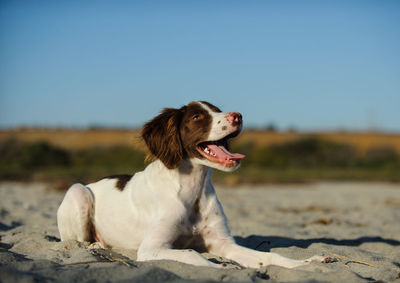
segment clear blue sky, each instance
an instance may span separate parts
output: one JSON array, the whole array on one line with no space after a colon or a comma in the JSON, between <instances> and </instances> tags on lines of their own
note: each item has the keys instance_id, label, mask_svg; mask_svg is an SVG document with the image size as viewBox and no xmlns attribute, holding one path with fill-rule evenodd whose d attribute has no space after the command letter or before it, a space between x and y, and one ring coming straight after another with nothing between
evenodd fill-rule
<instances>
[{"instance_id":1,"label":"clear blue sky","mask_svg":"<svg viewBox=\"0 0 400 283\"><path fill-rule=\"evenodd\" d=\"M84 1L17 1L1 0L0 5L0 127L27 125L74 126L104 125L109 126L139 126L153 116L163 107L178 107L192 100L208 100L225 110L243 112L246 126L263 126L272 122L282 130L293 126L300 130L337 129L349 129L364 130L371 126L390 131L400 131L400 1L373 0L357 1L228 1L218 0L206 1Z\"/></svg>"}]
</instances>

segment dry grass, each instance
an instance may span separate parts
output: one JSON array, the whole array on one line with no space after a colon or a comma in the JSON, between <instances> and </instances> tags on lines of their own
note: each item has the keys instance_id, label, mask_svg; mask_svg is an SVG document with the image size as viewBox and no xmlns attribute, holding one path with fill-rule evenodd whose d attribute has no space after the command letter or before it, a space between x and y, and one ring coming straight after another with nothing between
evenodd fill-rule
<instances>
[{"instance_id":1,"label":"dry grass","mask_svg":"<svg viewBox=\"0 0 400 283\"><path fill-rule=\"evenodd\" d=\"M0 131L0 142L11 138L26 142L30 142L45 141L53 145L70 150L85 149L93 147L127 146L136 148L137 149L143 149L144 145L142 141L138 130L113 130L109 129L99 130L81 130L59 129L25 129L19 130L14 130Z\"/></svg>"},{"instance_id":2,"label":"dry grass","mask_svg":"<svg viewBox=\"0 0 400 283\"><path fill-rule=\"evenodd\" d=\"M52 144L69 150L82 149L86 149L91 147L128 146L137 149L144 150L144 145L141 139L139 130L116 130L110 129L88 130L50 129L17 129L15 130L6 130L0 131L0 142L10 138L14 138L25 142L46 141ZM270 132L262 131L246 131L236 140L236 144L252 143L257 146L263 146L275 144L280 144L306 137L315 137L337 142L349 144L355 148L360 155L364 154L368 149L378 147L391 147L400 155L400 134L372 133L331 132L308 133Z\"/></svg>"}]
</instances>

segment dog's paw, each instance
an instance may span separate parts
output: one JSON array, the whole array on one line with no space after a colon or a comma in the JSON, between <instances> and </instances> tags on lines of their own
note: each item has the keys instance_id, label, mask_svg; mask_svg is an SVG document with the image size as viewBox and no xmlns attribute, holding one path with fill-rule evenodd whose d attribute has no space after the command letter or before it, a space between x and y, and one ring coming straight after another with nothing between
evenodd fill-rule
<instances>
[{"instance_id":1,"label":"dog's paw","mask_svg":"<svg viewBox=\"0 0 400 283\"><path fill-rule=\"evenodd\" d=\"M91 243L88 247L88 249L105 249L104 245L100 242L93 242L95 243Z\"/></svg>"},{"instance_id":2,"label":"dog's paw","mask_svg":"<svg viewBox=\"0 0 400 283\"><path fill-rule=\"evenodd\" d=\"M324 256L324 259L320 262L325 263L331 263L337 261L335 258L328 256Z\"/></svg>"},{"instance_id":3,"label":"dog's paw","mask_svg":"<svg viewBox=\"0 0 400 283\"><path fill-rule=\"evenodd\" d=\"M327 256L316 256L318 255L314 256L310 258L305 260L306 263L317 262L324 263L328 263L333 262L333 259L331 257Z\"/></svg>"}]
</instances>

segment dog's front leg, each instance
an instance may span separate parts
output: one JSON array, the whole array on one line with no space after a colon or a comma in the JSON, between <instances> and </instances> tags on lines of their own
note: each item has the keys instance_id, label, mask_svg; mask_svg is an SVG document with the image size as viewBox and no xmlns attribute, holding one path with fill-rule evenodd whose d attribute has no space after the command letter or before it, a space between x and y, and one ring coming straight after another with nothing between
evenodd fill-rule
<instances>
[{"instance_id":1,"label":"dog's front leg","mask_svg":"<svg viewBox=\"0 0 400 283\"><path fill-rule=\"evenodd\" d=\"M198 266L204 266L218 268L229 268L229 266L220 264L216 264L208 260L197 252L191 249L172 249L172 244L178 235L175 223L171 223L161 222L159 224L154 226L147 232L145 237L138 249L137 258L138 261L160 260L172 260Z\"/></svg>"},{"instance_id":2,"label":"dog's front leg","mask_svg":"<svg viewBox=\"0 0 400 283\"><path fill-rule=\"evenodd\" d=\"M224 214L223 209L216 196L215 190L211 184L207 187L208 201L204 206L204 210L202 212L204 221L199 224L202 229L202 233L205 245L210 253L229 259L245 267L256 268L269 265L276 265L288 268L292 268L308 264L314 261L324 262L328 257L316 256L303 260L296 260L284 257L278 254L269 252L261 252L237 245L231 235L227 224L227 220Z\"/></svg>"},{"instance_id":3,"label":"dog's front leg","mask_svg":"<svg viewBox=\"0 0 400 283\"><path fill-rule=\"evenodd\" d=\"M255 268L259 268L263 266L271 265L275 265L284 267L289 268L294 268L299 266L306 265L314 261L317 262L324 262L326 259L326 257L320 256L314 256L310 258L303 260L298 260L287 258L275 253L269 252L261 252L237 245L231 237L220 239L214 238L211 245L209 244L211 254L212 253L224 257L233 261L245 267Z\"/></svg>"}]
</instances>

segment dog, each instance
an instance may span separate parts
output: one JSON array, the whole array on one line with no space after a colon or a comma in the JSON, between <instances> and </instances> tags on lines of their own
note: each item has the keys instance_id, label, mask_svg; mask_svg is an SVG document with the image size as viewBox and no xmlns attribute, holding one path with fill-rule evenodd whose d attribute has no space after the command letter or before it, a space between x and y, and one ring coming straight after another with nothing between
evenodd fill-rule
<instances>
[{"instance_id":1,"label":"dog","mask_svg":"<svg viewBox=\"0 0 400 283\"><path fill-rule=\"evenodd\" d=\"M114 247L137 250L137 261L162 260L172 260L194 265L221 268L228 268L229 264L211 262L199 253L206 252L231 260L235 266L254 268L270 265L292 268L316 261L322 262L327 259L322 256L314 256L305 260L297 260L286 258L275 253L256 251L236 244L229 230L226 217L211 180L213 168L228 172L233 171L239 167L244 155L229 152L229 140L238 136L242 129L242 115L237 112L223 112L217 107L205 101L190 103L178 109L166 108L157 116L143 126L141 135L154 159L143 171L133 175L115 175L87 185L75 184L69 188L57 212L57 222L62 241L71 240L92 242L103 248Z\"/></svg>"}]
</instances>

